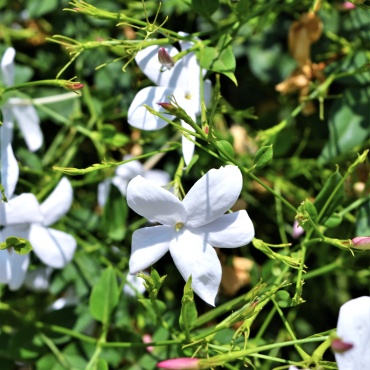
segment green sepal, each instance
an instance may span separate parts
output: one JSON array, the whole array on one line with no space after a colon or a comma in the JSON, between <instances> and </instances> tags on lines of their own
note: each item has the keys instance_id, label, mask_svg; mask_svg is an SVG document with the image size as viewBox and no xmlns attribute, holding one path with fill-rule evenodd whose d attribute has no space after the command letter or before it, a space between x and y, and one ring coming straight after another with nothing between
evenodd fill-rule
<instances>
[{"instance_id":1,"label":"green sepal","mask_svg":"<svg viewBox=\"0 0 370 370\"><path fill-rule=\"evenodd\" d=\"M255 168L259 169L264 167L272 160L273 156L273 146L272 144L268 146L263 146L259 148L254 158L254 164Z\"/></svg>"},{"instance_id":2,"label":"green sepal","mask_svg":"<svg viewBox=\"0 0 370 370\"><path fill-rule=\"evenodd\" d=\"M0 243L0 250L4 250L12 247L17 254L24 255L30 253L33 249L32 245L31 244L27 239L13 236L7 237L5 242Z\"/></svg>"}]
</instances>

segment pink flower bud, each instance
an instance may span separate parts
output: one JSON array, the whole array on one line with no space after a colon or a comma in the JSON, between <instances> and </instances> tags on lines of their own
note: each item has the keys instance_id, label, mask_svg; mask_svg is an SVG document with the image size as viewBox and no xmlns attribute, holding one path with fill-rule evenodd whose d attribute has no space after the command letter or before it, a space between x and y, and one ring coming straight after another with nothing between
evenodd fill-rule
<instances>
[{"instance_id":1,"label":"pink flower bud","mask_svg":"<svg viewBox=\"0 0 370 370\"><path fill-rule=\"evenodd\" d=\"M341 5L342 9L346 10L350 10L356 8L356 5L349 1L345 1L342 5L342 7Z\"/></svg>"},{"instance_id":2,"label":"pink flower bud","mask_svg":"<svg viewBox=\"0 0 370 370\"><path fill-rule=\"evenodd\" d=\"M71 90L79 90L83 88L85 86L82 83L76 82L67 81L64 85L65 88Z\"/></svg>"},{"instance_id":3,"label":"pink flower bud","mask_svg":"<svg viewBox=\"0 0 370 370\"><path fill-rule=\"evenodd\" d=\"M331 347L334 352L339 353L343 353L353 348L353 344L347 343L343 341L339 338L336 338L332 340Z\"/></svg>"},{"instance_id":4,"label":"pink flower bud","mask_svg":"<svg viewBox=\"0 0 370 370\"><path fill-rule=\"evenodd\" d=\"M184 370L193 370L200 369L198 362L199 362L199 359L195 358L177 358L175 359L171 359L160 362L157 365L157 367L163 369Z\"/></svg>"},{"instance_id":5,"label":"pink flower bud","mask_svg":"<svg viewBox=\"0 0 370 370\"><path fill-rule=\"evenodd\" d=\"M160 103L156 103L159 105L169 113L176 114L178 112L178 108L171 104L172 103L161 102Z\"/></svg>"},{"instance_id":6,"label":"pink flower bud","mask_svg":"<svg viewBox=\"0 0 370 370\"><path fill-rule=\"evenodd\" d=\"M158 53L158 59L162 66L167 68L169 70L174 67L174 61L170 55L168 53L163 47L160 47Z\"/></svg>"},{"instance_id":7,"label":"pink flower bud","mask_svg":"<svg viewBox=\"0 0 370 370\"><path fill-rule=\"evenodd\" d=\"M299 224L297 220L295 220L293 224L292 236L294 239L298 239L305 231Z\"/></svg>"},{"instance_id":8,"label":"pink flower bud","mask_svg":"<svg viewBox=\"0 0 370 370\"><path fill-rule=\"evenodd\" d=\"M352 238L353 248L364 250L367 249L370 249L370 237L355 237L353 240Z\"/></svg>"},{"instance_id":9,"label":"pink flower bud","mask_svg":"<svg viewBox=\"0 0 370 370\"><path fill-rule=\"evenodd\" d=\"M151 335L147 334L144 334L142 338L143 343L151 343L153 341ZM147 346L146 349L148 352L152 352L154 349L154 347L152 346Z\"/></svg>"}]
</instances>

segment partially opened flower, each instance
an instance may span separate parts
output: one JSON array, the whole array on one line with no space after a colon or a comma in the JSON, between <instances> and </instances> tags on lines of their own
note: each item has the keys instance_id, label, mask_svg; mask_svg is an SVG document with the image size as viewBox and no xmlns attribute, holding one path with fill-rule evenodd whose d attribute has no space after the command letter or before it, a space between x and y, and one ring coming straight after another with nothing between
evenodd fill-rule
<instances>
[{"instance_id":1,"label":"partially opened flower","mask_svg":"<svg viewBox=\"0 0 370 370\"><path fill-rule=\"evenodd\" d=\"M340 370L370 369L370 355L369 351L370 347L370 296L364 296L349 301L342 305L340 309L337 327L337 335L344 345L340 346L341 350L335 352L335 356L338 368ZM338 347L337 343L334 347L334 349Z\"/></svg>"},{"instance_id":2,"label":"partially opened flower","mask_svg":"<svg viewBox=\"0 0 370 370\"><path fill-rule=\"evenodd\" d=\"M30 151L35 151L39 149L43 142L43 136L40 127L40 120L36 110L31 104L29 100L13 97L15 98L10 98L2 108L3 114L3 129L9 131L11 137L13 129L13 117L15 118L26 142L27 146ZM14 83L14 65L15 49L10 47L5 52L1 61L2 80L6 86L12 86Z\"/></svg>"},{"instance_id":3,"label":"partially opened flower","mask_svg":"<svg viewBox=\"0 0 370 370\"><path fill-rule=\"evenodd\" d=\"M98 204L103 208L109 196L110 188L112 184L116 186L123 196L126 196L127 187L130 180L131 180L136 176L140 175L147 179L155 182L161 186L167 185L170 181L170 177L166 171L154 169L152 170L147 170L139 161L135 160L135 161L128 162L117 167L115 171L115 177L107 179L98 185ZM126 160L130 158L130 156L126 156L122 159Z\"/></svg>"},{"instance_id":4,"label":"partially opened flower","mask_svg":"<svg viewBox=\"0 0 370 370\"><path fill-rule=\"evenodd\" d=\"M196 117L201 111L201 102L200 89L201 79L205 74L206 71L202 71L196 57L195 52L191 52L178 60L172 69L163 71L163 67L158 60L158 52L160 53L161 47L153 45L142 50L136 55L135 59L140 68L158 87L146 87L138 92L130 106L128 112L128 123L137 128L144 130L157 130L165 127L168 123L160 118L150 113L143 105L145 104L160 112L167 112L163 108L157 105L157 103L168 102L170 97L174 96L179 106L184 109L191 118L195 121ZM183 137L183 154L186 165L190 162L194 151L194 143ZM209 103L211 95L211 83L207 79L204 83L204 96L205 104ZM166 52L170 57L174 57L179 51L171 45L165 45ZM182 51L190 48L194 43L185 41L179 41ZM181 121L182 126L189 130L194 131L187 123ZM173 119L173 116L168 116L169 119ZM185 35L183 32L178 34Z\"/></svg>"},{"instance_id":5,"label":"partially opened flower","mask_svg":"<svg viewBox=\"0 0 370 370\"><path fill-rule=\"evenodd\" d=\"M162 224L162 225L144 228L135 231L132 239L132 252L129 263L130 273L134 274L150 266L157 261L169 250L176 266L185 280L192 276L192 287L195 293L208 303L213 305L221 280L221 265L213 246L224 248L231 248L240 247L249 243L254 238L254 228L246 210L225 214L237 200L242 188L242 175L237 166L226 166L217 170L213 169L206 173L190 190L182 202L170 192L140 176L135 177L128 185L127 194L127 200L129 207L142 216Z\"/></svg>"},{"instance_id":6,"label":"partially opened flower","mask_svg":"<svg viewBox=\"0 0 370 370\"><path fill-rule=\"evenodd\" d=\"M8 203L2 205L0 216L0 226L4 227L1 231L0 237L2 241L11 236L15 236L29 240L35 253L45 265L55 268L62 268L72 259L76 246L76 241L72 236L64 232L47 227L53 224L66 214L72 204L73 194L72 186L67 178L62 178L58 185L46 200L40 205L34 195L29 193L11 198ZM20 255L11 250L4 250L0 252L0 282L9 284L10 289L16 290L23 284L29 263L29 254L24 255Z\"/></svg>"}]
</instances>

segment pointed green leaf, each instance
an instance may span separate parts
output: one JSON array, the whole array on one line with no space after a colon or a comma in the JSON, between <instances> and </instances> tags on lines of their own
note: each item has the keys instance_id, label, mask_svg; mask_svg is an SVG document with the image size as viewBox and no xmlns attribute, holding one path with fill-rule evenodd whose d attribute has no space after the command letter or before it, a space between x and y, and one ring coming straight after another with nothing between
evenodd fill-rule
<instances>
[{"instance_id":1,"label":"pointed green leaf","mask_svg":"<svg viewBox=\"0 0 370 370\"><path fill-rule=\"evenodd\" d=\"M107 267L103 272L100 278L93 288L90 297L89 307L92 315L96 320L100 321L105 324L109 323L110 315L116 306L118 302L119 295L117 282L116 280L116 276L112 267Z\"/></svg>"},{"instance_id":2,"label":"pointed green leaf","mask_svg":"<svg viewBox=\"0 0 370 370\"><path fill-rule=\"evenodd\" d=\"M259 170L259 168L263 168L265 166L272 160L273 156L273 148L272 144L268 146L263 146L259 149L255 155L254 160L254 164Z\"/></svg>"},{"instance_id":3,"label":"pointed green leaf","mask_svg":"<svg viewBox=\"0 0 370 370\"><path fill-rule=\"evenodd\" d=\"M233 159L234 157L234 150L232 146L229 141L223 140L217 140L215 143L217 147L219 150L221 156L227 160Z\"/></svg>"},{"instance_id":4,"label":"pointed green leaf","mask_svg":"<svg viewBox=\"0 0 370 370\"><path fill-rule=\"evenodd\" d=\"M191 5L194 11L204 16L208 17L211 15L219 8L220 4L219 0L191 0Z\"/></svg>"}]
</instances>

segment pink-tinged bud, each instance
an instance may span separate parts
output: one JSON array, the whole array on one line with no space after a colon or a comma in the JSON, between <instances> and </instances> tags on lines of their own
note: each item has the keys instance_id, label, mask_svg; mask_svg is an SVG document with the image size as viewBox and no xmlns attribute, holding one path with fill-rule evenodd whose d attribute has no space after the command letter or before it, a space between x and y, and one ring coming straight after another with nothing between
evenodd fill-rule
<instances>
[{"instance_id":1,"label":"pink-tinged bud","mask_svg":"<svg viewBox=\"0 0 370 370\"><path fill-rule=\"evenodd\" d=\"M353 348L353 344L347 343L343 341L339 338L335 338L337 339L333 339L331 345L332 350L337 353L343 353Z\"/></svg>"},{"instance_id":2,"label":"pink-tinged bud","mask_svg":"<svg viewBox=\"0 0 370 370\"><path fill-rule=\"evenodd\" d=\"M203 127L203 129L204 133L208 135L209 131L209 126L207 125Z\"/></svg>"},{"instance_id":3,"label":"pink-tinged bud","mask_svg":"<svg viewBox=\"0 0 370 370\"><path fill-rule=\"evenodd\" d=\"M144 334L142 338L143 343L150 343L154 340L152 340L152 336L148 334ZM154 349L154 347L152 346L147 346L146 349L148 352L152 352Z\"/></svg>"},{"instance_id":4,"label":"pink-tinged bud","mask_svg":"<svg viewBox=\"0 0 370 370\"><path fill-rule=\"evenodd\" d=\"M354 248L363 250L370 249L370 237L354 237L356 238L352 239L353 247Z\"/></svg>"},{"instance_id":5,"label":"pink-tinged bud","mask_svg":"<svg viewBox=\"0 0 370 370\"><path fill-rule=\"evenodd\" d=\"M161 102L160 103L156 103L159 105L169 113L176 114L178 112L178 108L171 104L172 103Z\"/></svg>"},{"instance_id":6,"label":"pink-tinged bud","mask_svg":"<svg viewBox=\"0 0 370 370\"><path fill-rule=\"evenodd\" d=\"M356 8L356 5L349 1L345 1L341 6L342 9L346 10L350 10Z\"/></svg>"},{"instance_id":7,"label":"pink-tinged bud","mask_svg":"<svg viewBox=\"0 0 370 370\"><path fill-rule=\"evenodd\" d=\"M158 51L158 59L162 66L167 68L169 70L174 67L174 61L170 55L168 53L162 46Z\"/></svg>"},{"instance_id":8,"label":"pink-tinged bud","mask_svg":"<svg viewBox=\"0 0 370 370\"><path fill-rule=\"evenodd\" d=\"M157 367L163 369L184 370L193 370L200 369L199 364L199 359L195 358L178 358L174 359L171 359L160 362L157 365Z\"/></svg>"},{"instance_id":9,"label":"pink-tinged bud","mask_svg":"<svg viewBox=\"0 0 370 370\"><path fill-rule=\"evenodd\" d=\"M77 82L71 82L69 81L65 83L64 87L70 90L79 90L83 88L85 86L81 83Z\"/></svg>"},{"instance_id":10,"label":"pink-tinged bud","mask_svg":"<svg viewBox=\"0 0 370 370\"><path fill-rule=\"evenodd\" d=\"M298 239L305 231L299 224L297 220L295 220L293 224L292 236L294 239Z\"/></svg>"}]
</instances>

